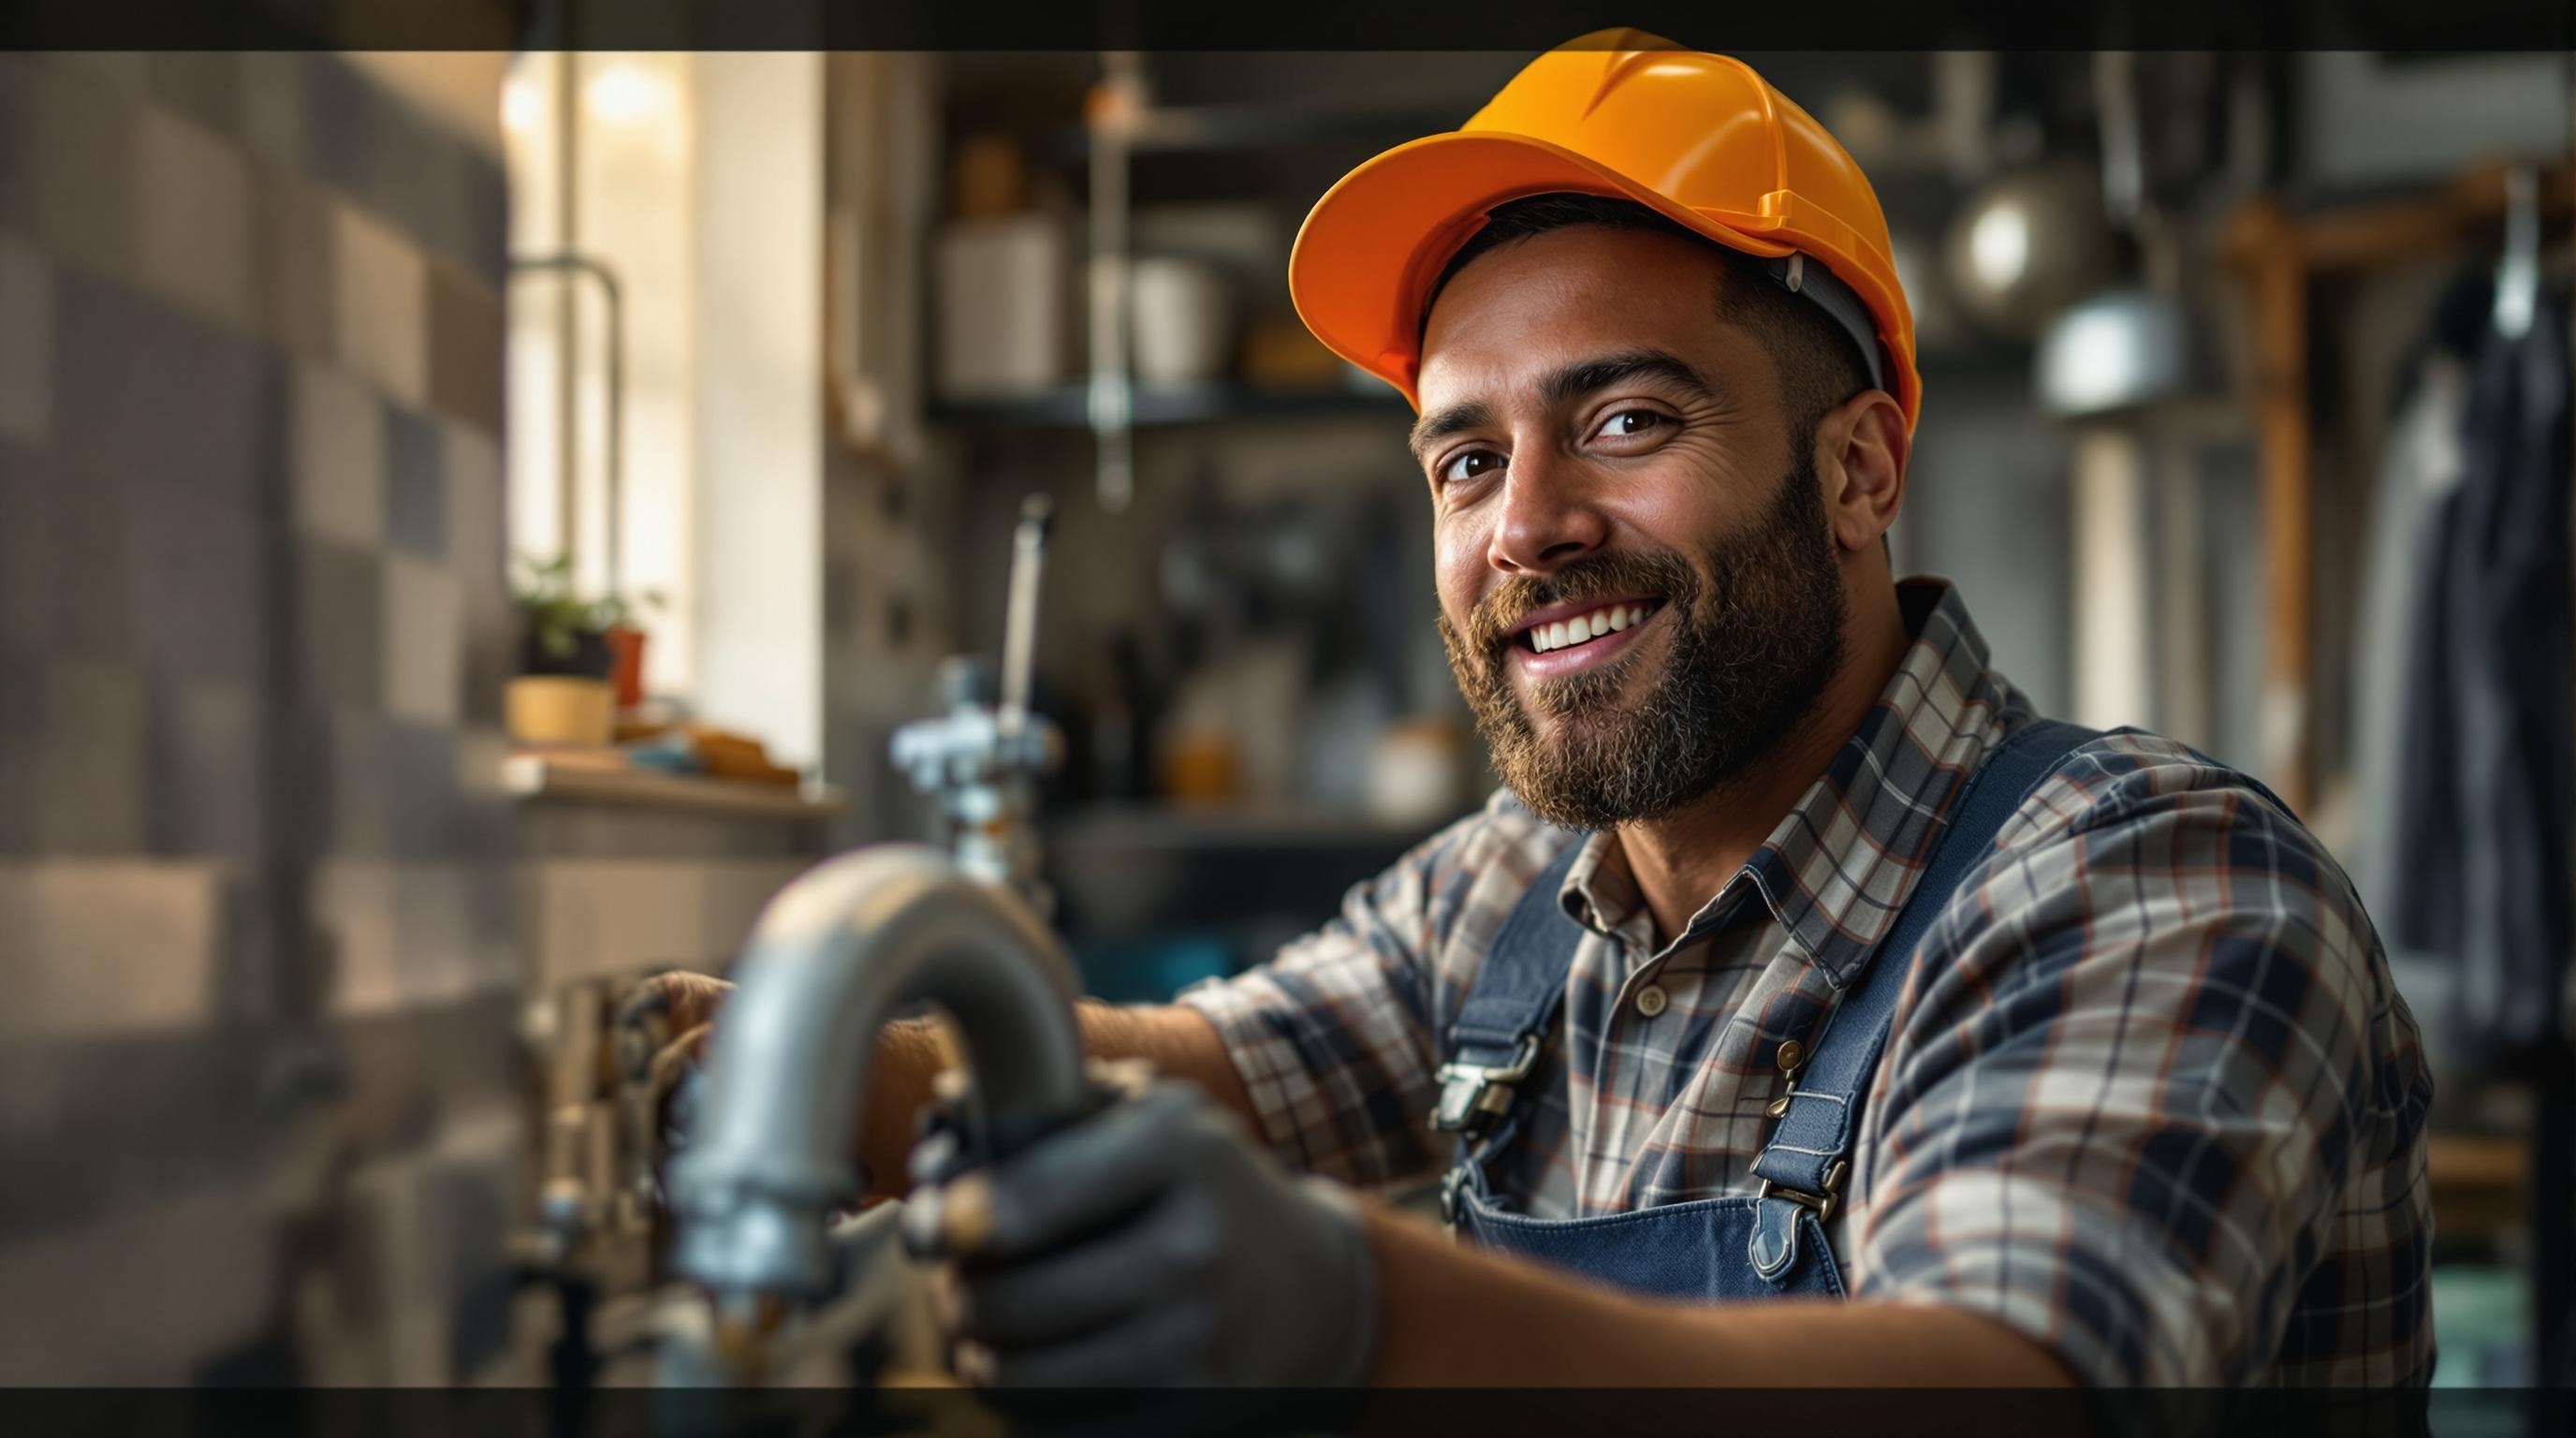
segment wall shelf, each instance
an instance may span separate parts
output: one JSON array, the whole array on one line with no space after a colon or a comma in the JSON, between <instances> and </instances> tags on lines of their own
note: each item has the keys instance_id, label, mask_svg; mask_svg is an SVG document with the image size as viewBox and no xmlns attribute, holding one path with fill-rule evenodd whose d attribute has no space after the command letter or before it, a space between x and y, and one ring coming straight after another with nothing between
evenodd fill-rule
<instances>
[{"instance_id":1,"label":"wall shelf","mask_svg":"<svg viewBox=\"0 0 2576 1438\"><path fill-rule=\"evenodd\" d=\"M639 806L731 816L793 820L828 820L848 812L850 802L844 792L827 784L794 788L733 779L559 761L540 753L519 753L504 760L501 773L502 790L516 798Z\"/></svg>"}]
</instances>

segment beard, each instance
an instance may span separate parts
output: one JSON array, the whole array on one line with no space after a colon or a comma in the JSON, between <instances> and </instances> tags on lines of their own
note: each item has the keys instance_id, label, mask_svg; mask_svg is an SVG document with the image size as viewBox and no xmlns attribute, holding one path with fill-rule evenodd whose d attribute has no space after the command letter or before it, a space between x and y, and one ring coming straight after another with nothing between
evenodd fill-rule
<instances>
[{"instance_id":1,"label":"beard","mask_svg":"<svg viewBox=\"0 0 2576 1438\"><path fill-rule=\"evenodd\" d=\"M1843 663L1845 602L1818 481L1811 465L1802 465L1787 480L1753 531L1721 541L1695 566L1673 551L1607 553L1578 560L1550 577L1506 580L1479 603L1462 633L1443 613L1438 623L1449 659L1500 777L1540 819L1565 828L1601 829L1663 816L1729 782L1766 754L1815 703ZM1518 620L1540 605L1658 595L1665 624L1664 666L1635 698L1622 698L1644 647L1590 669L1534 683L1525 702L1510 677Z\"/></svg>"}]
</instances>

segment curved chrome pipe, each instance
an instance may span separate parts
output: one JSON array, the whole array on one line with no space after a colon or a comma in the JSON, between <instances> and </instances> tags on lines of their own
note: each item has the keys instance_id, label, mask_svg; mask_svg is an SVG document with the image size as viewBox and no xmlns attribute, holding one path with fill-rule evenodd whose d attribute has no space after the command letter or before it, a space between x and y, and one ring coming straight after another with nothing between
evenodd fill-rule
<instances>
[{"instance_id":1,"label":"curved chrome pipe","mask_svg":"<svg viewBox=\"0 0 2576 1438\"><path fill-rule=\"evenodd\" d=\"M1010 891L969 878L944 851L920 845L890 844L853 851L812 870L774 898L760 917L714 1039L702 1100L687 1148L671 1164L671 1202L680 1222L673 1261L678 1272L726 1297L823 1297L841 1281L825 1227L833 1210L857 1198L859 1183L851 1158L877 1035L886 1019L917 1000L942 1008L960 1030L984 1131L1019 1131L1082 1113L1090 1097L1073 1003L1078 991L1073 966L1055 935Z\"/></svg>"}]
</instances>

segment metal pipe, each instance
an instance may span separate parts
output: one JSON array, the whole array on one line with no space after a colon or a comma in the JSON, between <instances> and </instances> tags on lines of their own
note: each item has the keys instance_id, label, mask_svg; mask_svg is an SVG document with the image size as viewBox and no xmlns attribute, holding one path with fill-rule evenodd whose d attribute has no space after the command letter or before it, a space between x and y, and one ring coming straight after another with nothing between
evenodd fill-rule
<instances>
[{"instance_id":1,"label":"metal pipe","mask_svg":"<svg viewBox=\"0 0 2576 1438\"><path fill-rule=\"evenodd\" d=\"M1033 695L1034 654L1043 563L1052 520L1052 503L1044 494L1031 494L1024 500L1014 536L1014 552L1007 595L998 728L1004 739L1016 736L1024 726Z\"/></svg>"},{"instance_id":2,"label":"metal pipe","mask_svg":"<svg viewBox=\"0 0 2576 1438\"><path fill-rule=\"evenodd\" d=\"M578 390L573 357L579 352L579 287L567 283L557 289L557 345L560 358L556 376L558 471L556 493L561 535L560 552L569 557L580 547L577 528ZM581 57L573 36L567 34L555 62L555 130L556 252L573 253L579 245L579 100ZM576 21L568 5L560 18L568 33Z\"/></svg>"},{"instance_id":3,"label":"metal pipe","mask_svg":"<svg viewBox=\"0 0 2576 1438\"><path fill-rule=\"evenodd\" d=\"M944 1011L960 1031L972 1080L970 1140L987 1153L1002 1151L1086 1110L1092 1103L1074 1011L1076 973L1060 942L1009 889L972 880L946 853L927 846L891 843L854 851L812 870L774 898L759 920L716 1035L694 1133L671 1170L671 1200L680 1224L673 1260L679 1273L716 1291L720 1306L737 1310L749 1299L823 1297L842 1282L825 1228L832 1212L860 1195L853 1154L877 1032L890 1017L923 1000Z\"/></svg>"},{"instance_id":4,"label":"metal pipe","mask_svg":"<svg viewBox=\"0 0 2576 1438\"><path fill-rule=\"evenodd\" d=\"M622 288L613 270L594 257L569 252L511 259L512 274L542 272L586 275L599 283L605 299L607 328L604 556L607 594L622 597L623 313ZM577 553L578 537L572 502L574 492L572 435L578 423L570 397L563 400L562 433L564 553ZM574 350L568 339L562 350L561 371L567 397L574 371Z\"/></svg>"},{"instance_id":5,"label":"metal pipe","mask_svg":"<svg viewBox=\"0 0 2576 1438\"><path fill-rule=\"evenodd\" d=\"M1095 486L1099 503L1107 513L1124 513L1133 496L1134 475L1132 422L1134 387L1129 346L1130 149L1138 115L1144 104L1143 64L1135 51L1111 51L1103 54L1104 73L1089 106L1089 308L1091 369L1087 409L1095 440Z\"/></svg>"}]
</instances>

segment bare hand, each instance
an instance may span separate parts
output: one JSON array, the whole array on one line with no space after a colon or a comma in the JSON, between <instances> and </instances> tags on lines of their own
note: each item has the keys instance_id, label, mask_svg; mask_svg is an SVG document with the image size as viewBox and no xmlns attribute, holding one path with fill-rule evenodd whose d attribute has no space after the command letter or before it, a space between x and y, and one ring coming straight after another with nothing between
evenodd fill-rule
<instances>
[{"instance_id":1,"label":"bare hand","mask_svg":"<svg viewBox=\"0 0 2576 1438\"><path fill-rule=\"evenodd\" d=\"M671 1098L685 1077L702 1061L717 1013L735 988L730 982L695 973L672 970L643 981L621 1007L614 1027L620 1065L628 1085L649 1084L654 1110L665 1130L669 1127Z\"/></svg>"}]
</instances>

